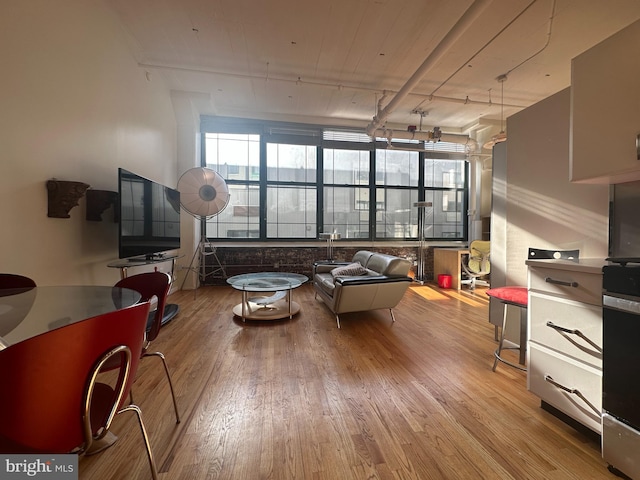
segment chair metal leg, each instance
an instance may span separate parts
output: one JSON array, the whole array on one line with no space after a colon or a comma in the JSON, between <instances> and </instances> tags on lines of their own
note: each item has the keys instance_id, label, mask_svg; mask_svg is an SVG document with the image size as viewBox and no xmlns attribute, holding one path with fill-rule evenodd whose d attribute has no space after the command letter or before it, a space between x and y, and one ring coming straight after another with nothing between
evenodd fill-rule
<instances>
[{"instance_id":1,"label":"chair metal leg","mask_svg":"<svg viewBox=\"0 0 640 480\"><path fill-rule=\"evenodd\" d=\"M128 405L117 412L120 413L127 411L132 411L136 413L138 421L146 447L148 458L153 480L158 480L158 476L156 467L147 432L142 419L142 415L140 409L135 405Z\"/></svg>"},{"instance_id":2,"label":"chair metal leg","mask_svg":"<svg viewBox=\"0 0 640 480\"><path fill-rule=\"evenodd\" d=\"M523 308L520 308L520 348L519 363L524 366L526 362L527 338L527 309Z\"/></svg>"},{"instance_id":3,"label":"chair metal leg","mask_svg":"<svg viewBox=\"0 0 640 480\"><path fill-rule=\"evenodd\" d=\"M508 304L504 303L503 319L498 348L495 350L494 354L495 360L491 371L495 372L498 362L498 361L515 368L523 371L527 371L527 368L523 366L525 362L526 346L526 308L519 307L521 311L520 313L521 317L520 334L520 344L518 348L520 353L519 359L520 365L501 358L501 353L503 349L512 348L517 348L515 347L503 347L506 325L508 309Z\"/></svg>"},{"instance_id":4,"label":"chair metal leg","mask_svg":"<svg viewBox=\"0 0 640 480\"><path fill-rule=\"evenodd\" d=\"M392 310L390 307L389 311L391 316L392 322L396 323L395 322L395 318Z\"/></svg>"},{"instance_id":5,"label":"chair metal leg","mask_svg":"<svg viewBox=\"0 0 640 480\"><path fill-rule=\"evenodd\" d=\"M179 413L176 398L172 381L171 377L165 357L161 352L153 352L151 353L146 353L143 355L144 357L151 356L155 356L159 357L162 361L168 381L174 406L175 413L176 417L176 424L180 423Z\"/></svg>"},{"instance_id":6,"label":"chair metal leg","mask_svg":"<svg viewBox=\"0 0 640 480\"><path fill-rule=\"evenodd\" d=\"M495 360L491 371L495 372L498 362L501 359L500 355L502 350L505 332L506 323L507 315L507 306L505 303L503 306L503 318L502 325L498 347L494 354Z\"/></svg>"},{"instance_id":7,"label":"chair metal leg","mask_svg":"<svg viewBox=\"0 0 640 480\"><path fill-rule=\"evenodd\" d=\"M337 327L339 329L341 328L340 323L339 317L337 313L336 315Z\"/></svg>"}]
</instances>

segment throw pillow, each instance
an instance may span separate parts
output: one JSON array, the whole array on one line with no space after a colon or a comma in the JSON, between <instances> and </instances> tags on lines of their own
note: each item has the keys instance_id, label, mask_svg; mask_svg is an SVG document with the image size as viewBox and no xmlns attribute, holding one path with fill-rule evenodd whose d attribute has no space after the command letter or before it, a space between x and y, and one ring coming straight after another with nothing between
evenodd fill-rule
<instances>
[{"instance_id":1,"label":"throw pillow","mask_svg":"<svg viewBox=\"0 0 640 480\"><path fill-rule=\"evenodd\" d=\"M331 270L331 274L334 278L338 276L355 276L364 275L367 273L367 269L362 266L361 264L357 263L350 263L352 264L337 267Z\"/></svg>"}]
</instances>

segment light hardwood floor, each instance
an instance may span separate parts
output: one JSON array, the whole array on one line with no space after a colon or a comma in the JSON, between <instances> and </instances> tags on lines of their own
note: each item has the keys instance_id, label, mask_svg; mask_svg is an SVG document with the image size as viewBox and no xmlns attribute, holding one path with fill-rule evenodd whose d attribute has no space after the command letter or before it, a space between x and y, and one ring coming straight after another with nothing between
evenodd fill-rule
<instances>
[{"instance_id":1,"label":"light hardwood floor","mask_svg":"<svg viewBox=\"0 0 640 480\"><path fill-rule=\"evenodd\" d=\"M173 294L169 302L180 304L180 314L162 330L154 346L166 354L175 382L183 422L176 425L164 372L158 358L143 359L134 389L134 399L142 410L162 479L183 480L216 479L326 479L330 480L367 479L612 479L596 443L540 408L539 399L527 391L525 373L501 364L495 373L491 371L495 346L493 327L487 321L488 300L482 288L473 293L441 290L433 286L412 286L394 312L397 320L393 325L387 310L341 315L342 328L337 330L334 317L306 284L292 293L303 309L293 320L257 323L234 319L231 311L241 295L228 287L207 287ZM80 479L151 479L135 417L124 413L115 419L112 431L121 438L109 450L80 460Z\"/></svg>"}]
</instances>

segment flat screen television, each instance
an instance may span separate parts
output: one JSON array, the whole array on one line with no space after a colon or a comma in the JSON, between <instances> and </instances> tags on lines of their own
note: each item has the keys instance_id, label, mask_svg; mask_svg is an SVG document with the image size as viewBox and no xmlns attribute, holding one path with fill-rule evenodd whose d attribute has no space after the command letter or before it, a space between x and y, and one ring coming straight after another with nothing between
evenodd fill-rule
<instances>
[{"instance_id":1,"label":"flat screen television","mask_svg":"<svg viewBox=\"0 0 640 480\"><path fill-rule=\"evenodd\" d=\"M163 257L164 252L180 248L180 195L178 191L119 167L118 171L119 215L119 258L142 258L151 259Z\"/></svg>"}]
</instances>

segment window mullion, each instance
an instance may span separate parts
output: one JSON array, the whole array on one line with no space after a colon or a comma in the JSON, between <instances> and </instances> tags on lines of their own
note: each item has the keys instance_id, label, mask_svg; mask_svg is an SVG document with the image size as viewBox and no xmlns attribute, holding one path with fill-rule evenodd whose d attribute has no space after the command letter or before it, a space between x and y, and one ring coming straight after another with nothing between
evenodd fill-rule
<instances>
[{"instance_id":1,"label":"window mullion","mask_svg":"<svg viewBox=\"0 0 640 480\"><path fill-rule=\"evenodd\" d=\"M259 220L260 240L266 240L267 236L267 141L264 135L261 135L260 142L260 147L259 182L260 186L259 190L260 218Z\"/></svg>"},{"instance_id":2,"label":"window mullion","mask_svg":"<svg viewBox=\"0 0 640 480\"><path fill-rule=\"evenodd\" d=\"M374 149L370 151L369 184L368 186L369 190L369 240L376 240L377 209L376 186L376 150Z\"/></svg>"},{"instance_id":3,"label":"window mullion","mask_svg":"<svg viewBox=\"0 0 640 480\"><path fill-rule=\"evenodd\" d=\"M324 148L320 147L316 149L317 169L316 177L317 181L316 199L317 235L318 239L321 232L324 232L324 214L325 210L324 205Z\"/></svg>"}]
</instances>

